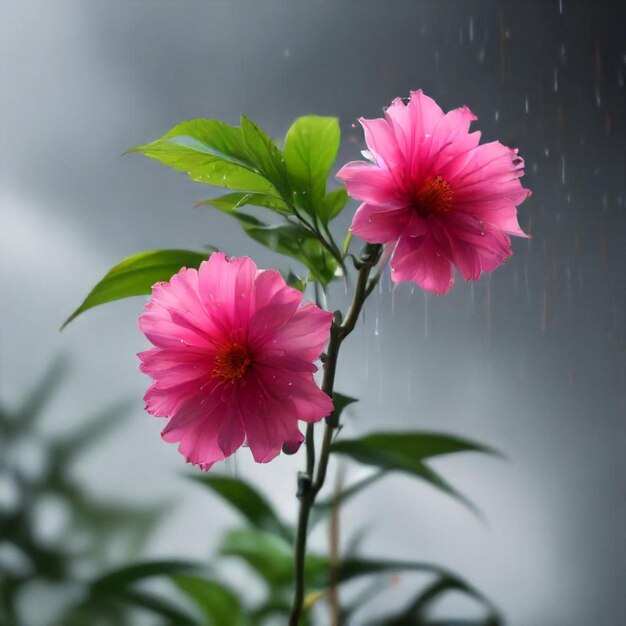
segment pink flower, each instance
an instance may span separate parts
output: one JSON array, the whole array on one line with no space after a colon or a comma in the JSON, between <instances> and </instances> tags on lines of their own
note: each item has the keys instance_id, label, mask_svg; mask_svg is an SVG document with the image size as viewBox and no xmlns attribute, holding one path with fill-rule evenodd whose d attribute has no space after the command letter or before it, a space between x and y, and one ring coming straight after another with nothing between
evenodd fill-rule
<instances>
[{"instance_id":1,"label":"pink flower","mask_svg":"<svg viewBox=\"0 0 626 626\"><path fill-rule=\"evenodd\" d=\"M412 93L407 106L398 97L386 111L384 119L360 119L369 151L363 153L372 162L350 162L337 175L345 184L349 195L363 202L355 214L351 228L352 232L368 242L387 244L393 247L391 262L393 282L411 281L425 289L440 294L447 292L453 284L452 265L456 266L465 280L477 280L483 271L492 271L512 255L509 235L526 236L518 224L516 207L531 193L520 184L524 163L515 150L496 142L479 145L480 132L468 133L471 122L477 119L466 106L445 113L437 104L420 90Z\"/></svg>"},{"instance_id":2,"label":"pink flower","mask_svg":"<svg viewBox=\"0 0 626 626\"><path fill-rule=\"evenodd\" d=\"M298 427L297 420L315 422L330 414L333 407L331 399L317 387L312 374L318 369L314 364L328 339L332 315L311 303L302 304L302 293L288 286L278 272L270 270L260 271L248 257L227 259L222 253L214 253L198 269L183 269L168 282L156 284L139 322L140 328L155 348L139 354L142 371L154 379L145 396L146 410L153 415L171 418L162 433L164 441L180 442L179 450L187 460L206 471L216 462L229 456L246 442L257 462L268 462L278 455L282 447L291 452L296 451L304 438Z\"/></svg>"}]
</instances>

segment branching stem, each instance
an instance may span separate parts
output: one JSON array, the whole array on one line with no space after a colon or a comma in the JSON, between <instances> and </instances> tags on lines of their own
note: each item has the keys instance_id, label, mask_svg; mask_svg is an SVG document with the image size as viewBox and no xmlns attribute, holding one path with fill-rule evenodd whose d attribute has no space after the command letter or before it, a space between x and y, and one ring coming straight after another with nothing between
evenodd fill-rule
<instances>
[{"instance_id":1,"label":"branching stem","mask_svg":"<svg viewBox=\"0 0 626 626\"><path fill-rule=\"evenodd\" d=\"M313 432L313 428L307 428L307 477L299 483L298 496L300 500L300 507L295 549L295 590L289 626L298 626L302 614L305 590L305 573L306 543L310 513L318 493L324 485L326 477L332 441L335 428L327 417L322 446L320 452L317 473L313 480L313 472L315 464L314 449L309 443L309 438ZM339 350L343 341L353 330L366 300L380 277L380 272L370 280L370 274L380 257L383 246L368 244L364 249L359 260L355 264L358 270L358 276L352 301L343 323L333 322L330 332L330 337L324 363L324 374L321 389L332 398Z\"/></svg>"}]
</instances>

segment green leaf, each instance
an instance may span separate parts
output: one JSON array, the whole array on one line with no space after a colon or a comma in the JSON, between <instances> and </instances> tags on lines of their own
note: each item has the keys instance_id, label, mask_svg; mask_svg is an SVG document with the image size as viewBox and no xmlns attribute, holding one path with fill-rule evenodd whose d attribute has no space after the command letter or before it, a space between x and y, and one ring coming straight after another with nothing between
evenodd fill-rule
<instances>
[{"instance_id":1,"label":"green leaf","mask_svg":"<svg viewBox=\"0 0 626 626\"><path fill-rule=\"evenodd\" d=\"M196 207L205 206L212 206L223 212L230 213L243 206L249 205L267 208L273 211L283 214L290 214L291 212L283 200L270 195L265 194L238 192L234 192L219 197L205 200L195 205Z\"/></svg>"},{"instance_id":2,"label":"green leaf","mask_svg":"<svg viewBox=\"0 0 626 626\"><path fill-rule=\"evenodd\" d=\"M92 445L96 443L105 435L120 423L134 405L134 402L124 401L118 401L98 412L86 422L68 434L50 440L49 453L53 463L65 464L75 456L81 454Z\"/></svg>"},{"instance_id":3,"label":"green leaf","mask_svg":"<svg viewBox=\"0 0 626 626\"><path fill-rule=\"evenodd\" d=\"M344 255L347 255L352 237L352 232L348 231L345 238L343 243L342 248Z\"/></svg>"},{"instance_id":4,"label":"green leaf","mask_svg":"<svg viewBox=\"0 0 626 626\"><path fill-rule=\"evenodd\" d=\"M439 433L408 431L404 432L384 432L374 433L358 439L336 441L332 447L332 451L347 455L360 462L390 470L402 470L410 472L421 463L424 459L442 455L463 452L478 452L501 456L499 452L487 446L462 438Z\"/></svg>"},{"instance_id":5,"label":"green leaf","mask_svg":"<svg viewBox=\"0 0 626 626\"><path fill-rule=\"evenodd\" d=\"M193 181L234 189L264 193L279 196L279 192L251 159L249 149L241 128L226 124L218 120L208 119L194 119L180 124L160 138L146 145L133 148L128 152L139 152L177 170L186 172Z\"/></svg>"},{"instance_id":6,"label":"green leaf","mask_svg":"<svg viewBox=\"0 0 626 626\"><path fill-rule=\"evenodd\" d=\"M458 492L424 462L426 459L442 455L469 451L485 453L501 456L498 452L481 444L464 439L443 434L419 432L397 432L393 433L375 433L359 439L343 440L334 443L331 450L339 454L343 454L361 463L374 466L386 471L401 471L422 479L441 491L455 498L463 503L475 513L480 514L477 508L471 502Z\"/></svg>"},{"instance_id":7,"label":"green leaf","mask_svg":"<svg viewBox=\"0 0 626 626\"><path fill-rule=\"evenodd\" d=\"M285 160L282 153L271 138L258 126L243 115L241 121L241 132L250 162L270 181L283 197L288 197L290 193Z\"/></svg>"},{"instance_id":8,"label":"green leaf","mask_svg":"<svg viewBox=\"0 0 626 626\"><path fill-rule=\"evenodd\" d=\"M327 423L331 426L338 427L341 414L346 407L358 401L356 398L344 395L334 391L333 396L333 400L334 408L332 413L327 419Z\"/></svg>"},{"instance_id":9,"label":"green leaf","mask_svg":"<svg viewBox=\"0 0 626 626\"><path fill-rule=\"evenodd\" d=\"M46 370L42 378L37 382L35 386L28 394L25 400L14 415L9 419L3 420L2 426L8 431L12 433L19 432L23 433L30 429L35 423L59 386L68 373L68 360L64 357L57 357Z\"/></svg>"},{"instance_id":10,"label":"green leaf","mask_svg":"<svg viewBox=\"0 0 626 626\"><path fill-rule=\"evenodd\" d=\"M220 554L224 556L238 557L246 562L266 583L273 592L277 592L281 590L292 590L294 571L292 544L276 535L250 528L230 531L226 536L222 544ZM313 587L327 584L329 567L328 559L310 554L306 558L305 575L308 585Z\"/></svg>"},{"instance_id":11,"label":"green leaf","mask_svg":"<svg viewBox=\"0 0 626 626\"><path fill-rule=\"evenodd\" d=\"M135 589L127 589L116 594L112 599L135 607L141 608L166 619L167 626L197 626L197 622L177 607L160 596Z\"/></svg>"},{"instance_id":12,"label":"green leaf","mask_svg":"<svg viewBox=\"0 0 626 626\"><path fill-rule=\"evenodd\" d=\"M265 497L258 492L252 485L240 479L217 475L208 475L206 476L189 476L195 481L212 490L230 504L253 526L259 529L280 535L288 541L292 539L292 533L287 529Z\"/></svg>"},{"instance_id":13,"label":"green leaf","mask_svg":"<svg viewBox=\"0 0 626 626\"><path fill-rule=\"evenodd\" d=\"M390 624L397 626L403 626L411 624L418 626L423 623L425 619L430 613L430 608L441 596L453 591L459 592L477 601L489 610L489 616L482 620L466 622L460 622L454 620L439 622L440 626L467 623L477 626L487 626L499 623L499 617L496 610L486 598L476 589L458 577L442 576L420 591L406 609L401 612Z\"/></svg>"},{"instance_id":14,"label":"green leaf","mask_svg":"<svg viewBox=\"0 0 626 626\"><path fill-rule=\"evenodd\" d=\"M267 583L270 588L274 589L291 585L293 581L293 560L290 544L276 535L253 529L239 529L228 532L222 544L220 554L224 556L238 557L243 560Z\"/></svg>"},{"instance_id":15,"label":"green leaf","mask_svg":"<svg viewBox=\"0 0 626 626\"><path fill-rule=\"evenodd\" d=\"M172 576L180 573L193 571L200 568L200 564L188 561L164 560L162 561L154 561L135 564L117 569L102 576L92 583L91 589L97 592L117 592L125 589L137 582L144 579L157 576Z\"/></svg>"},{"instance_id":16,"label":"green leaf","mask_svg":"<svg viewBox=\"0 0 626 626\"><path fill-rule=\"evenodd\" d=\"M302 292L304 292L306 288L307 284L307 280L300 277L291 271L289 271L286 276L283 274L285 281L288 285L297 289Z\"/></svg>"},{"instance_id":17,"label":"green leaf","mask_svg":"<svg viewBox=\"0 0 626 626\"><path fill-rule=\"evenodd\" d=\"M340 132L338 119L331 117L305 116L297 119L290 128L286 135L283 153L291 186L295 193L295 203L312 214L316 212L322 217L324 211L323 204L326 188L326 182L336 157L340 141ZM326 208L327 212L332 213L332 209Z\"/></svg>"},{"instance_id":18,"label":"green leaf","mask_svg":"<svg viewBox=\"0 0 626 626\"><path fill-rule=\"evenodd\" d=\"M325 195L322 201L320 211L320 215L326 224L338 216L344 208L348 199L348 195L345 188L339 188Z\"/></svg>"},{"instance_id":19,"label":"green leaf","mask_svg":"<svg viewBox=\"0 0 626 626\"><path fill-rule=\"evenodd\" d=\"M409 605L399 613L385 619L375 621L376 626L421 626L435 623L428 619L430 615L428 610L433 602L443 594L452 591L458 591L477 601L487 609L489 616L484 620L468 623L477 626L497 626L501 625L501 619L496 608L480 591L458 575L442 567L427 563L378 559L363 559L356 558L346 560L340 565L339 578L343 582L362 576L377 575L394 572L405 571L413 571L434 574L436 579L420 591ZM368 599L364 596L359 602L346 609L346 614L359 610ZM437 622L437 624L460 624L465 622ZM368 622L369 626L374 626L373 622Z\"/></svg>"},{"instance_id":20,"label":"green leaf","mask_svg":"<svg viewBox=\"0 0 626 626\"><path fill-rule=\"evenodd\" d=\"M203 626L243 626L246 622L244 613L238 597L227 587L217 582L194 576L178 575L173 578L175 583L202 611L204 617Z\"/></svg>"},{"instance_id":21,"label":"green leaf","mask_svg":"<svg viewBox=\"0 0 626 626\"><path fill-rule=\"evenodd\" d=\"M333 496L326 499L317 501L314 506L314 511L321 513L320 518L325 516L332 510L333 506L341 505L367 487L376 482L386 475L386 471L380 471L369 475L362 479L357 481L349 487L341 491L337 496Z\"/></svg>"},{"instance_id":22,"label":"green leaf","mask_svg":"<svg viewBox=\"0 0 626 626\"><path fill-rule=\"evenodd\" d=\"M320 241L299 225L291 223L269 226L251 215L223 207L215 206L220 210L236 218L240 223L245 232L253 239L259 243L279 253L295 258L308 268L313 278L320 281L325 287L335 278L338 266L337 261L329 254Z\"/></svg>"},{"instance_id":23,"label":"green leaf","mask_svg":"<svg viewBox=\"0 0 626 626\"><path fill-rule=\"evenodd\" d=\"M175 249L153 250L133 254L114 266L91 291L80 306L76 309L62 325L61 330L79 315L89 309L102 304L133 296L149 294L153 285L160 281L167 281L183 267L192 267L196 268L209 256L205 253Z\"/></svg>"}]
</instances>

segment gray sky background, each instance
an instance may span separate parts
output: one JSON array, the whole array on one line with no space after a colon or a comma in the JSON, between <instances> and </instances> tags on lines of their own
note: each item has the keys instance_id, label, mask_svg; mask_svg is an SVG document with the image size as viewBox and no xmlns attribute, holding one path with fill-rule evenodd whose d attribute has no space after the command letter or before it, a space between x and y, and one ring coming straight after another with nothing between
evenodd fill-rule
<instances>
[{"instance_id":1,"label":"gray sky background","mask_svg":"<svg viewBox=\"0 0 626 626\"><path fill-rule=\"evenodd\" d=\"M438 298L403 285L391 291L388 276L368 305L365 322L343 352L337 389L360 398L344 432L353 436L377 429L433 429L469 436L504 450L511 462L469 456L439 460L436 467L486 512L489 525L481 524L457 504L405 477L388 478L349 505L343 515L344 535L365 524L372 529L363 546L367 553L436 561L464 574L504 609L512 626L616 626L626 623L626 565L624 481L626 383L626 235L625 142L626 4L567 0L501 2L471 1L242 1L4 0L0 6L1 84L0 252L2 299L0 392L3 400L15 404L55 355L68 352L74 365L72 378L55 400L45 425L51 432L65 430L113 398L134 397L135 410L122 427L76 469L96 492L134 501L174 498L178 506L150 543L150 555L207 555L235 515L181 478L184 465L175 448L160 441L161 422L143 413L141 397L149 381L138 372L136 354L147 344L136 328L141 298L90 311L59 334L59 325L109 267L133 252L150 248L218 245L230 254L251 254L261 267L290 265L245 238L229 217L191 206L216 192L140 156L119 157L128 148L155 138L182 120L210 116L234 123L243 112L279 138L296 116L309 113L339 115L343 132L340 163L359 156L363 135L351 126L358 116L377 116L390 99L421 87L447 110L465 103L477 114L484 138L518 146L528 165L524 184L535 193L521 208L521 223L534 238L514 241L515 257L473 286L458 283L450 295ZM285 515L295 515L294 474L302 459L285 458L256 467L245 449L237 455L237 471L267 490ZM409 576L380 599L380 607L394 603L416 584ZM330 293L331 307L344 303L342 286ZM351 205L335 227L342 234L355 207Z\"/></svg>"}]
</instances>

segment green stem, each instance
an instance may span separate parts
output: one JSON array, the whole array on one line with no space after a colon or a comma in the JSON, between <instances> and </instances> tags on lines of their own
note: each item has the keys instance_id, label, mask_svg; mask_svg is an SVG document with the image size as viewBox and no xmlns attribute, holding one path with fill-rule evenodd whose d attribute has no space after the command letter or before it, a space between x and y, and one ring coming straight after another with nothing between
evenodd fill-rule
<instances>
[{"instance_id":1,"label":"green stem","mask_svg":"<svg viewBox=\"0 0 626 626\"><path fill-rule=\"evenodd\" d=\"M314 214L314 223L312 226L309 222L299 211L294 203L292 203L286 196L281 199L286 203L302 226L321 243L326 250L332 255L339 264L345 276L347 271L346 269L344 257L335 242L327 226L324 230L329 239L327 240L323 233L319 228L316 214Z\"/></svg>"},{"instance_id":2,"label":"green stem","mask_svg":"<svg viewBox=\"0 0 626 626\"><path fill-rule=\"evenodd\" d=\"M295 587L293 604L288 626L298 626L302 614L305 590L305 576L306 542L310 513L318 493L323 487L326 477L335 427L327 419L316 477L312 481L312 470L314 466L314 459L307 444L307 475L301 478L298 491L300 507L295 549ZM372 269L378 261L382 246L367 244L357 265L359 272L352 303L342 324L333 323L330 333L330 338L324 363L324 374L321 388L328 396L332 397L339 351L341 344L354 328L366 299L373 289L371 282L378 280L379 274L370 281L369 277ZM312 433L307 427L307 436Z\"/></svg>"}]
</instances>

